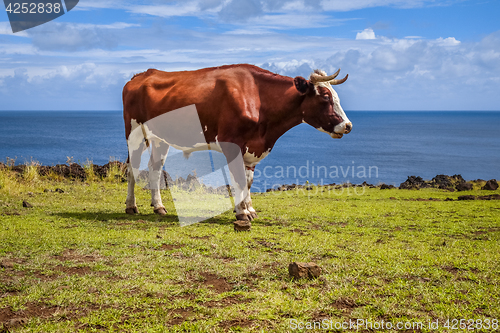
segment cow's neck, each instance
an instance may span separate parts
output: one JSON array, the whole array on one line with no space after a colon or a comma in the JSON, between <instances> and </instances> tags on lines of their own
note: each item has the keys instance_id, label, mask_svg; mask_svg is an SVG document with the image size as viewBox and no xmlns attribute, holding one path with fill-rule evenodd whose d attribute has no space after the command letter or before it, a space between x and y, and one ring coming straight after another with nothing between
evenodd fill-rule
<instances>
[{"instance_id":1,"label":"cow's neck","mask_svg":"<svg viewBox=\"0 0 500 333\"><path fill-rule=\"evenodd\" d=\"M265 128L265 141L272 146L282 135L292 128L302 123L303 117L301 108L301 104L305 97L298 93L291 78L283 77L284 78L273 84L273 87L264 87L261 91L261 106L263 111L261 127Z\"/></svg>"}]
</instances>

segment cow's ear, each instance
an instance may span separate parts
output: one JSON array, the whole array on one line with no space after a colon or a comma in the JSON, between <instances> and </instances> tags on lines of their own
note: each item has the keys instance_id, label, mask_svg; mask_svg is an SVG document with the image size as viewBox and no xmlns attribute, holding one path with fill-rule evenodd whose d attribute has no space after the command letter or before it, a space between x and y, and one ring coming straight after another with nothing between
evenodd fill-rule
<instances>
[{"instance_id":1,"label":"cow's ear","mask_svg":"<svg viewBox=\"0 0 500 333\"><path fill-rule=\"evenodd\" d=\"M298 76L294 78L294 84L299 93L303 95L307 93L310 87L310 83L304 78L300 76Z\"/></svg>"}]
</instances>

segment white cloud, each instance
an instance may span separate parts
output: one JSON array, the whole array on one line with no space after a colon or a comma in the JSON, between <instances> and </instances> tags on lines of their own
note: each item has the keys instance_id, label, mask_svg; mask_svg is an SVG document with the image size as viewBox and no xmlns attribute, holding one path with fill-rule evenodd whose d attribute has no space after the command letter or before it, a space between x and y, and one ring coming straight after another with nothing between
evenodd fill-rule
<instances>
[{"instance_id":1,"label":"white cloud","mask_svg":"<svg viewBox=\"0 0 500 333\"><path fill-rule=\"evenodd\" d=\"M438 3L434 0L352 0L348 1L336 0L220 0L192 0L188 1L162 0L151 0L147 3L131 0L86 0L79 3L76 9L81 10L88 10L94 8L124 9L134 13L162 17L185 16L194 16L202 18L212 17L210 18L236 23L252 18L274 13L315 13L327 11L348 11L376 7L387 7L410 8L441 5L447 5L458 0L454 0Z\"/></svg>"},{"instance_id":2,"label":"white cloud","mask_svg":"<svg viewBox=\"0 0 500 333\"><path fill-rule=\"evenodd\" d=\"M368 45L364 43L353 46L345 43L329 57L312 61L283 60L263 64L267 68L284 75L308 77L312 69L319 68L331 73L341 66L343 73L349 73L349 80L344 84L337 87L345 109L377 110L398 110L412 109L416 110L457 109L498 109L500 98L497 93L500 83L500 31L486 37L478 43L462 43L452 37L431 40L417 39L392 39L381 37Z\"/></svg>"},{"instance_id":3,"label":"white cloud","mask_svg":"<svg viewBox=\"0 0 500 333\"><path fill-rule=\"evenodd\" d=\"M454 37L444 37L431 40L414 35L399 39L380 36L382 29L373 32L375 25L356 34L356 38L342 39L334 38L336 29L329 30L331 36L312 36L300 33L286 34L287 29L339 26L344 22L311 7L312 2L275 0L271 1L248 1L259 13L245 16L243 12L224 11L238 19L231 24L221 24L217 17L232 1L214 0L164 3L154 0L147 6L126 0L94 3L95 6L115 6L139 13L161 17L176 15L203 15L206 29L168 25L172 20L138 18L140 24L118 22L107 24L92 24L52 22L29 30L26 35L32 37L32 44L0 44L0 101L8 100L10 104L2 104L1 108L16 108L14 100L22 100L26 108L35 108L45 102L53 108L69 108L68 103L80 109L97 108L106 109L114 102L117 110L120 106L120 92L123 85L133 74L151 67L172 71L243 62L257 64L286 75L308 77L313 69L320 68L332 73L339 67L350 75L347 83L338 87L346 109L474 108L474 102L481 101L485 105L500 105L498 90L500 82L500 32L486 37L478 43L461 42ZM430 3L422 1L367 1L355 0L351 6L391 5L396 6L418 6ZM75 91L75 100L51 101L43 96L48 86L54 95L61 94L69 88ZM20 92L31 95L30 99L23 99ZM210 25L215 21L223 27Z\"/></svg>"},{"instance_id":4,"label":"white cloud","mask_svg":"<svg viewBox=\"0 0 500 333\"><path fill-rule=\"evenodd\" d=\"M376 39L375 33L374 33L373 29L369 28L366 29L365 28L362 32L358 32L356 35L356 40L365 40Z\"/></svg>"},{"instance_id":5,"label":"white cloud","mask_svg":"<svg viewBox=\"0 0 500 333\"><path fill-rule=\"evenodd\" d=\"M298 26L302 29L338 26L351 19L334 19L327 15L312 13L283 13L278 14L270 14L251 18L243 24L234 23L238 28L226 32L229 34L255 34L268 33L273 30L278 30L297 29Z\"/></svg>"},{"instance_id":6,"label":"white cloud","mask_svg":"<svg viewBox=\"0 0 500 333\"><path fill-rule=\"evenodd\" d=\"M28 36L32 37L32 44L40 50L57 50L73 52L80 50L87 50L99 48L108 49L113 49L118 45L117 34L122 35L127 33L125 29L133 27L140 27L140 24L133 24L121 22L117 22L110 24L94 24L72 23L50 22L32 29L28 30Z\"/></svg>"},{"instance_id":7,"label":"white cloud","mask_svg":"<svg viewBox=\"0 0 500 333\"><path fill-rule=\"evenodd\" d=\"M142 26L140 24L136 24L121 22L114 22L116 23L106 24L95 24L79 23L69 24L76 28L84 28L89 29L89 28L110 29L124 29L134 27L138 27Z\"/></svg>"},{"instance_id":8,"label":"white cloud","mask_svg":"<svg viewBox=\"0 0 500 333\"><path fill-rule=\"evenodd\" d=\"M322 0L321 5L324 10L331 11L348 11L366 8L385 6L391 6L405 8L409 8L422 7L428 3L432 4L435 2L432 0L352 0L348 1L336 0Z\"/></svg>"},{"instance_id":9,"label":"white cloud","mask_svg":"<svg viewBox=\"0 0 500 333\"><path fill-rule=\"evenodd\" d=\"M449 37L444 39L440 37L440 38L437 39L436 42L444 46L456 46L460 44L461 42L457 40L453 37Z\"/></svg>"},{"instance_id":10,"label":"white cloud","mask_svg":"<svg viewBox=\"0 0 500 333\"><path fill-rule=\"evenodd\" d=\"M155 16L165 17L180 16L200 16L201 12L197 2L191 1L193 2L185 2L177 3L173 5L151 5L131 6L127 8L131 13L145 14Z\"/></svg>"}]
</instances>

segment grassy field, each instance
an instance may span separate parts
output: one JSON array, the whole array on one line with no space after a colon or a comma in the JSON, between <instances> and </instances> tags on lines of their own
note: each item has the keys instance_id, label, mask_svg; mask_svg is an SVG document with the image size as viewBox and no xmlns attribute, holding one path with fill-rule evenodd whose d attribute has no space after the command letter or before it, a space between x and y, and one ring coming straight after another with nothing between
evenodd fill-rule
<instances>
[{"instance_id":1,"label":"grassy field","mask_svg":"<svg viewBox=\"0 0 500 333\"><path fill-rule=\"evenodd\" d=\"M486 191L451 192L435 189L410 190L363 188L329 191L328 187L252 195L259 218L252 222L251 232L234 232L232 210L204 222L185 227L179 227L168 191L163 192L164 202L170 214L162 218L152 214L149 192L136 187L140 216L125 215L126 184L111 176L103 180L71 181L52 175L42 177L32 168L19 175L0 169L0 332L202 332L247 331L286 332L318 322L334 331L357 331L351 324L359 322L358 331L377 331L378 325L404 323L400 332L440 332L447 331L456 332L461 318L469 329L474 322L474 331L492 331L500 318L500 205L498 200L456 201L458 196L466 194L478 195L499 194L500 190ZM322 277L312 280L294 280L289 277L288 266L293 261L318 263L323 269ZM32 204L33 208L23 208L23 199ZM440 325L437 330L429 326L429 321Z\"/></svg>"}]
</instances>

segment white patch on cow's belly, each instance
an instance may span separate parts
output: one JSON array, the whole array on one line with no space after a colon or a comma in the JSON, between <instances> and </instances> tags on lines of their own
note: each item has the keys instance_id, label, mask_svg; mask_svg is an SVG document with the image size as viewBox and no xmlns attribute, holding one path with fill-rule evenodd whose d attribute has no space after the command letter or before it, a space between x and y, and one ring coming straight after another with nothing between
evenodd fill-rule
<instances>
[{"instance_id":1,"label":"white patch on cow's belly","mask_svg":"<svg viewBox=\"0 0 500 333\"><path fill-rule=\"evenodd\" d=\"M222 153L222 149L219 143L218 144L217 135L215 139L217 142L208 144L206 143L198 143L191 147L185 147L181 146L168 142L154 134L146 125L139 123L134 119L131 119L131 134L129 138L129 143L132 143L132 149L135 150L139 147L143 139L149 140L149 142L153 141L158 148L161 142L163 142L174 148L183 152L185 157L188 158L191 153L198 151L213 150ZM206 131L207 129L206 125L205 127ZM137 129L141 127L143 129Z\"/></svg>"},{"instance_id":2,"label":"white patch on cow's belly","mask_svg":"<svg viewBox=\"0 0 500 333\"><path fill-rule=\"evenodd\" d=\"M256 156L255 153L250 153L248 147L246 147L246 151L243 157L245 165L250 167L254 167L257 164L269 154L271 150L271 148L270 148L265 152L263 152L260 156Z\"/></svg>"},{"instance_id":3,"label":"white patch on cow's belly","mask_svg":"<svg viewBox=\"0 0 500 333\"><path fill-rule=\"evenodd\" d=\"M208 150L217 151L215 152L223 153L220 144L219 144L217 136L215 138L215 142L212 142L208 144L206 143L198 143L196 144L192 147L182 147L178 145L168 143L172 146L172 147L178 150L182 151L185 158L189 158L190 154L197 151L204 151Z\"/></svg>"},{"instance_id":4,"label":"white patch on cow's belly","mask_svg":"<svg viewBox=\"0 0 500 333\"><path fill-rule=\"evenodd\" d=\"M192 147L182 147L174 144L170 144L172 147L183 152L185 158L189 158L190 154L194 152L210 150L215 151L222 153L222 150L219 144L217 142L215 143L209 143L211 144L203 143L198 143L196 144Z\"/></svg>"}]
</instances>

